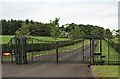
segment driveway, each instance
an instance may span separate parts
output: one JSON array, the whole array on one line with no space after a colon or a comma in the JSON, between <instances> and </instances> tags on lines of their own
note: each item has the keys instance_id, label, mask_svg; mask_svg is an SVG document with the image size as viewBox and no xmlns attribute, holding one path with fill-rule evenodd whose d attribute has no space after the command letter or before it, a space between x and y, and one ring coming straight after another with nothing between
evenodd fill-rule
<instances>
[{"instance_id":1,"label":"driveway","mask_svg":"<svg viewBox=\"0 0 120 79\"><path fill-rule=\"evenodd\" d=\"M8 64L3 64L2 67L2 76L5 77L93 77L92 72L91 74L91 69L87 67L89 66L86 64L28 64L24 65Z\"/></svg>"}]
</instances>

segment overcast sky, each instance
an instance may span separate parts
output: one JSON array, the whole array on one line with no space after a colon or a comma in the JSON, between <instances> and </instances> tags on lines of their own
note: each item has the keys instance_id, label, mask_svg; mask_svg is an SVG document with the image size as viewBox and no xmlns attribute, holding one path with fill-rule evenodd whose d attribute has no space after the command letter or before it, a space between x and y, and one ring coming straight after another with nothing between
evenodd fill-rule
<instances>
[{"instance_id":1,"label":"overcast sky","mask_svg":"<svg viewBox=\"0 0 120 79\"><path fill-rule=\"evenodd\" d=\"M97 25L105 28L116 29L118 28L118 1L120 0L98 0L100 1L94 0L1 0L0 3L0 14L0 19L19 19L23 20L28 19L41 22L49 22L50 20L54 20L54 18L60 18L60 25L62 25L68 23L86 24Z\"/></svg>"}]
</instances>

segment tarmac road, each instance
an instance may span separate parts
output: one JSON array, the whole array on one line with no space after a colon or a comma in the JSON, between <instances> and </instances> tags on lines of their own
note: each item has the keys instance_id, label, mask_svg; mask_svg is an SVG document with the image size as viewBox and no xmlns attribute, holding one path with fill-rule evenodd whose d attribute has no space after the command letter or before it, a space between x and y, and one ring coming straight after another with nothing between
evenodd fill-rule
<instances>
[{"instance_id":1,"label":"tarmac road","mask_svg":"<svg viewBox=\"0 0 120 79\"><path fill-rule=\"evenodd\" d=\"M89 69L87 64L30 64L24 65L8 64L3 64L2 67L2 76L5 77L93 77L92 73L90 67Z\"/></svg>"},{"instance_id":2,"label":"tarmac road","mask_svg":"<svg viewBox=\"0 0 120 79\"><path fill-rule=\"evenodd\" d=\"M93 77L91 70L91 68L88 68L88 64L76 64L69 62L69 64L65 64L57 63L59 64L53 63L46 64L36 63L30 63L22 65L19 65L7 63L2 64L2 76L5 77ZM81 48L76 50L73 52L74 51L67 53L58 54L60 55L59 61L72 60L73 58L74 62L76 60L82 61L81 59L83 58L80 58L84 56L82 56L83 54L82 50L83 52L82 46ZM90 48L89 50L90 46L88 45L86 45L85 48L85 57L86 61L89 60L89 52ZM53 55L47 57L51 57L52 60L55 60ZM39 59L40 61L40 56ZM38 59L37 57L36 59Z\"/></svg>"}]
</instances>

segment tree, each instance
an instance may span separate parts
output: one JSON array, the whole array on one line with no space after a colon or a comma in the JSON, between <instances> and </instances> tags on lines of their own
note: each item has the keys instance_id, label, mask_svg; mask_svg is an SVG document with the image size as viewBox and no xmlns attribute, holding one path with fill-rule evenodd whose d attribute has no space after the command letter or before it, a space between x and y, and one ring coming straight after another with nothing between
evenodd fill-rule
<instances>
[{"instance_id":1,"label":"tree","mask_svg":"<svg viewBox=\"0 0 120 79\"><path fill-rule=\"evenodd\" d=\"M15 33L18 37L25 36L29 35L30 34L29 29L30 24L22 23L22 27L18 29Z\"/></svg>"},{"instance_id":2,"label":"tree","mask_svg":"<svg viewBox=\"0 0 120 79\"><path fill-rule=\"evenodd\" d=\"M120 36L120 29L118 30L116 30L116 35L119 36Z\"/></svg>"},{"instance_id":3,"label":"tree","mask_svg":"<svg viewBox=\"0 0 120 79\"><path fill-rule=\"evenodd\" d=\"M81 32L85 35L92 35L90 34L95 35L104 35L105 32L104 28L97 26L90 25L88 24L89 25L77 24L73 23L62 25L62 27L59 27L59 20L57 17L54 21L50 21L50 23L46 23L36 22L35 21L26 19L25 21L21 20L16 20L10 19L12 20L7 20L7 21L3 19L2 21L1 19L2 27L2 34L5 35L11 35L15 34L15 33L19 28L19 31L21 27L22 29L22 23L26 23L25 24L24 26L28 26L29 24L29 28L28 30L30 33L30 35L47 36L54 36L52 37L60 36L59 34L62 34L60 33L62 29L63 33L64 32L68 33L69 36L71 30L75 29L75 28L77 25L80 29L80 34ZM105 31L111 33L109 31L109 30L107 30ZM57 34L59 35L54 35L56 34L59 33Z\"/></svg>"},{"instance_id":4,"label":"tree","mask_svg":"<svg viewBox=\"0 0 120 79\"><path fill-rule=\"evenodd\" d=\"M7 35L8 29L8 25L6 20L1 20L2 26L2 35Z\"/></svg>"},{"instance_id":5,"label":"tree","mask_svg":"<svg viewBox=\"0 0 120 79\"><path fill-rule=\"evenodd\" d=\"M112 37L112 31L111 33L110 29L105 29L104 34L105 36Z\"/></svg>"},{"instance_id":6,"label":"tree","mask_svg":"<svg viewBox=\"0 0 120 79\"><path fill-rule=\"evenodd\" d=\"M29 20L27 18L25 22L27 25L29 22Z\"/></svg>"},{"instance_id":7,"label":"tree","mask_svg":"<svg viewBox=\"0 0 120 79\"><path fill-rule=\"evenodd\" d=\"M59 24L58 21L59 23L59 18L55 18L55 20L53 21L50 20L51 32L51 34L54 40L58 40L56 39L60 36L60 32L61 32L59 28Z\"/></svg>"},{"instance_id":8,"label":"tree","mask_svg":"<svg viewBox=\"0 0 120 79\"><path fill-rule=\"evenodd\" d=\"M92 33L92 35L96 35L99 36L97 35L102 36L104 35L104 28L96 26L92 27L91 35Z\"/></svg>"},{"instance_id":9,"label":"tree","mask_svg":"<svg viewBox=\"0 0 120 79\"><path fill-rule=\"evenodd\" d=\"M116 35L118 38L118 43L120 43L120 29L118 30L116 30Z\"/></svg>"},{"instance_id":10,"label":"tree","mask_svg":"<svg viewBox=\"0 0 120 79\"><path fill-rule=\"evenodd\" d=\"M71 29L70 34L71 39L78 39L82 33L81 31L80 33L80 28L77 26L76 25L74 29Z\"/></svg>"}]
</instances>

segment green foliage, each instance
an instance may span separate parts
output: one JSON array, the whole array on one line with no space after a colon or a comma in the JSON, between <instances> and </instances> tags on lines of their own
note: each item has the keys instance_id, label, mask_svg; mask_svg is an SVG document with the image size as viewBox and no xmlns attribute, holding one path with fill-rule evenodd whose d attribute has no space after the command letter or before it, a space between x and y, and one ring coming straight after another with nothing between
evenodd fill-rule
<instances>
[{"instance_id":1,"label":"green foliage","mask_svg":"<svg viewBox=\"0 0 120 79\"><path fill-rule=\"evenodd\" d=\"M3 19L2 21L1 19L2 27L2 34L5 35L13 35L17 29L18 30L20 27L21 29L21 23L24 21L18 20L14 20L12 19L7 21Z\"/></svg>"},{"instance_id":2,"label":"green foliage","mask_svg":"<svg viewBox=\"0 0 120 79\"><path fill-rule=\"evenodd\" d=\"M27 50L28 52L35 51L33 52L38 51L42 51L54 49L57 47L62 47L72 45L82 41L83 40L79 40L73 41L70 40L66 41L58 41L57 43L53 42L49 43L45 43L37 44L39 43L35 44L27 44ZM32 45L32 49L31 47Z\"/></svg>"},{"instance_id":3,"label":"green foliage","mask_svg":"<svg viewBox=\"0 0 120 79\"><path fill-rule=\"evenodd\" d=\"M111 47L115 49L119 54L120 52L120 43L118 43L120 42L116 43L111 40L110 41L106 40L109 45L111 45Z\"/></svg>"},{"instance_id":4,"label":"green foliage","mask_svg":"<svg viewBox=\"0 0 120 79\"><path fill-rule=\"evenodd\" d=\"M29 28L30 34L31 35L44 36L50 36L51 34L51 29L50 24L37 23L33 23L35 24L31 24L33 25Z\"/></svg>"},{"instance_id":5,"label":"green foliage","mask_svg":"<svg viewBox=\"0 0 120 79\"><path fill-rule=\"evenodd\" d=\"M99 36L104 35L104 28L96 26L92 28L91 33L93 35L101 35Z\"/></svg>"},{"instance_id":6,"label":"green foliage","mask_svg":"<svg viewBox=\"0 0 120 79\"><path fill-rule=\"evenodd\" d=\"M25 35L26 36L30 34L29 30L30 26L30 24L22 23L22 27L18 29L15 33L16 35L20 37L20 36Z\"/></svg>"},{"instance_id":7,"label":"green foliage","mask_svg":"<svg viewBox=\"0 0 120 79\"><path fill-rule=\"evenodd\" d=\"M57 40L57 39L60 35L61 32L59 26L59 22L58 24L59 19L57 18L56 17L54 21L50 21L51 29L51 34L54 39Z\"/></svg>"},{"instance_id":8,"label":"green foliage","mask_svg":"<svg viewBox=\"0 0 120 79\"><path fill-rule=\"evenodd\" d=\"M31 21L27 19L25 21L21 20L13 20L13 19L6 21L8 20L3 19L2 21L1 19L2 27L2 35L12 35L17 34L14 32L18 31L18 33L18 34L22 34L20 33L19 33L20 31L20 27L21 29L24 23L26 27L27 26L30 25L31 27L29 29L30 35L34 35L45 36L50 36L51 34L51 28L49 23L34 22L32 19Z\"/></svg>"},{"instance_id":9,"label":"green foliage","mask_svg":"<svg viewBox=\"0 0 120 79\"><path fill-rule=\"evenodd\" d=\"M110 29L105 29L104 34L106 36L112 36L112 31L111 33Z\"/></svg>"},{"instance_id":10,"label":"green foliage","mask_svg":"<svg viewBox=\"0 0 120 79\"><path fill-rule=\"evenodd\" d=\"M88 24L89 25L77 24L74 23L62 25L62 27L60 27L58 21L59 23L59 19L57 17L54 21L50 21L50 23L46 23L36 22L35 21L26 19L25 21L21 20L12 20L14 19L8 20L3 19L1 20L2 26L2 35L14 35L16 31L18 35L21 34L27 34L41 36L53 36L54 40L55 39L59 37L61 33L60 32L61 30L66 32L69 33L71 32L71 30L75 29L76 25L77 26L80 28L80 32L83 32L84 35L111 35L111 31L109 29L105 29L105 31L103 27L90 25ZM30 26L29 29L25 30L27 29L22 27L24 26ZM20 33L20 32L22 29L24 33ZM17 30L19 30L18 32ZM116 33L118 33L117 31ZM26 25L23 25L24 24ZM26 30L26 33L25 32Z\"/></svg>"},{"instance_id":11,"label":"green foliage","mask_svg":"<svg viewBox=\"0 0 120 79\"><path fill-rule=\"evenodd\" d=\"M118 41L120 44L120 29L118 30L116 30L116 36L118 36Z\"/></svg>"},{"instance_id":12,"label":"green foliage","mask_svg":"<svg viewBox=\"0 0 120 79\"><path fill-rule=\"evenodd\" d=\"M15 37L15 35L0 35L0 39L1 37L0 42L1 40L0 44L7 44L10 40L10 39ZM55 41L54 39L52 37L48 36L31 36L31 38L40 39L40 40L49 41ZM67 38L58 38L56 41L66 41L67 40L71 40Z\"/></svg>"},{"instance_id":13,"label":"green foliage","mask_svg":"<svg viewBox=\"0 0 120 79\"><path fill-rule=\"evenodd\" d=\"M118 30L116 30L116 35L120 36L120 29Z\"/></svg>"},{"instance_id":14,"label":"green foliage","mask_svg":"<svg viewBox=\"0 0 120 79\"><path fill-rule=\"evenodd\" d=\"M50 42L44 43L46 42L41 43L37 43L31 44L33 43L28 43L26 47L27 47L27 52L35 51L33 52L37 51L41 51L55 49L57 45L57 47L62 47L72 45L82 41L83 40L78 40L70 41L72 40L67 40L65 41L58 41L57 43L53 41L54 42ZM15 48L15 44L12 44L12 46L10 45L3 44L2 47L3 51L2 49L2 52L10 51L10 47L11 47ZM31 39L31 41L32 41L32 40ZM38 40L38 42L39 42L39 41ZM41 42L42 42L42 41L41 40ZM31 48L31 46L32 46L32 47Z\"/></svg>"},{"instance_id":15,"label":"green foliage","mask_svg":"<svg viewBox=\"0 0 120 79\"><path fill-rule=\"evenodd\" d=\"M13 35L0 35L0 44L7 44L10 40L10 39L14 37Z\"/></svg>"},{"instance_id":16,"label":"green foliage","mask_svg":"<svg viewBox=\"0 0 120 79\"><path fill-rule=\"evenodd\" d=\"M79 26L80 31L80 35L104 35L104 28L102 27L90 25L88 24L89 25L78 24L70 23L72 24L68 24L64 25L64 31L69 32L71 32L73 29L74 31L76 26L78 28Z\"/></svg>"},{"instance_id":17,"label":"green foliage","mask_svg":"<svg viewBox=\"0 0 120 79\"><path fill-rule=\"evenodd\" d=\"M77 25L74 29L71 29L70 34L71 39L78 39L81 34L80 29Z\"/></svg>"}]
</instances>

